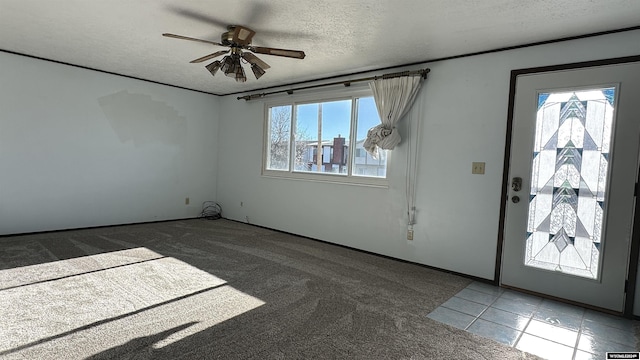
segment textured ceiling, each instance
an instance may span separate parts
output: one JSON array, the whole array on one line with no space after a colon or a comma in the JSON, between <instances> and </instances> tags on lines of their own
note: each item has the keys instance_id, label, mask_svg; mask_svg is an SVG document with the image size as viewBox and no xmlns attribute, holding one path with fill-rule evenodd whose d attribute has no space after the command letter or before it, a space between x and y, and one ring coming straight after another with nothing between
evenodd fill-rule
<instances>
[{"instance_id":1,"label":"textured ceiling","mask_svg":"<svg viewBox=\"0 0 640 360\"><path fill-rule=\"evenodd\" d=\"M196 90L218 94L226 94L363 71L494 49L636 26L640 25L640 0L547 0L525 1L503 0L319 0L186 0L182 1L154 0L0 0L0 49ZM219 73L213 78L204 67L205 63L191 65L189 61L221 49L213 45L161 37L166 32L219 42L226 23L243 25L256 30L252 45L303 50L307 55L304 60L258 55L272 67L257 81L247 66L247 82L240 83Z\"/></svg>"}]
</instances>

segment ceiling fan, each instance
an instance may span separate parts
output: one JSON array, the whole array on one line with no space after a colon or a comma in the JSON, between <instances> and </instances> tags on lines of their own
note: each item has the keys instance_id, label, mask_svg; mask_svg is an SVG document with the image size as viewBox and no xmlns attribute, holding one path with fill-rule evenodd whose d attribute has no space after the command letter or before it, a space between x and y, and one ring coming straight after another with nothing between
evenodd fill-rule
<instances>
[{"instance_id":1,"label":"ceiling fan","mask_svg":"<svg viewBox=\"0 0 640 360\"><path fill-rule=\"evenodd\" d=\"M227 76L234 77L237 82L246 82L246 76L241 62L249 63L257 80L264 74L266 69L271 68L268 64L257 57L254 53L300 59L304 59L305 55L304 51L252 46L251 41L256 32L248 27L237 25L229 25L226 32L221 35L221 43L168 33L164 33L163 36L168 37L205 43L220 46L228 47L231 49L218 51L191 61L191 63L199 63L227 54L222 60L217 60L205 66L208 71L214 76L219 69Z\"/></svg>"}]
</instances>

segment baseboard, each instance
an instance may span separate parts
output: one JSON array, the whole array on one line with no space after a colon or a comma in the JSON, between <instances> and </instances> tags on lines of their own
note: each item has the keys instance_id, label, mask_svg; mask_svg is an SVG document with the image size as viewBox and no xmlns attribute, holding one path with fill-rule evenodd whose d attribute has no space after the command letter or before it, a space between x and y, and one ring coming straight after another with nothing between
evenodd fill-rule
<instances>
[{"instance_id":1,"label":"baseboard","mask_svg":"<svg viewBox=\"0 0 640 360\"><path fill-rule=\"evenodd\" d=\"M41 234L69 231L79 230L96 229L114 227L120 226L135 225L146 224L161 223L175 221L197 219L201 216L196 216L194 217L158 220L127 223L123 223L107 225L101 225L84 227L68 228L52 230L47 230L28 232L8 234L0 234L0 238Z\"/></svg>"},{"instance_id":2,"label":"baseboard","mask_svg":"<svg viewBox=\"0 0 640 360\"><path fill-rule=\"evenodd\" d=\"M461 273L454 271L440 268L420 263L373 252L349 246L318 239L269 227L245 222L238 220L226 218L222 217L226 220L244 224L278 232L295 236L307 239L352 250L384 258L418 266L467 278L476 281L496 286L498 286L498 282L495 280L486 279L467 274Z\"/></svg>"}]
</instances>

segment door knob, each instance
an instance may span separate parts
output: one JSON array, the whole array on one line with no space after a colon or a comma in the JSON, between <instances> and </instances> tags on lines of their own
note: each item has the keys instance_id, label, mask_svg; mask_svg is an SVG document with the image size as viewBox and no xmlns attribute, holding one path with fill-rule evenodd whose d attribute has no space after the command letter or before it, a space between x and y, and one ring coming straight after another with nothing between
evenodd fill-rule
<instances>
[{"instance_id":1,"label":"door knob","mask_svg":"<svg viewBox=\"0 0 640 360\"><path fill-rule=\"evenodd\" d=\"M512 198L512 202L514 203L518 203L520 200L519 196L513 196Z\"/></svg>"},{"instance_id":2,"label":"door knob","mask_svg":"<svg viewBox=\"0 0 640 360\"><path fill-rule=\"evenodd\" d=\"M522 178L520 177L514 177L512 180L511 186L513 191L516 192L520 191L522 188Z\"/></svg>"}]
</instances>

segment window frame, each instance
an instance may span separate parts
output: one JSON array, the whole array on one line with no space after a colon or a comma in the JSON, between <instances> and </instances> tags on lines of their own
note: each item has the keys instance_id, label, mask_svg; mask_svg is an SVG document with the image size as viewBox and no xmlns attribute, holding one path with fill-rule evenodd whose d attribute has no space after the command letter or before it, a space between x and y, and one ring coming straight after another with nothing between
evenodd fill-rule
<instances>
[{"instance_id":1,"label":"window frame","mask_svg":"<svg viewBox=\"0 0 640 360\"><path fill-rule=\"evenodd\" d=\"M365 97L372 97L374 93L368 88L361 89L351 89L320 94L304 95L292 95L264 103L263 126L263 138L262 155L261 176L269 178L278 178L316 182L340 183L341 184L388 188L390 152L387 153L386 174L385 178L359 175L353 173L356 148L357 127L358 113L357 99ZM318 172L295 171L295 138L297 122L296 118L298 105L313 104L345 100L351 100L351 108L350 131L348 139L349 145L346 174L342 174ZM279 106L291 106L291 118L289 140L289 170L277 170L267 169L270 141L270 109Z\"/></svg>"}]
</instances>

